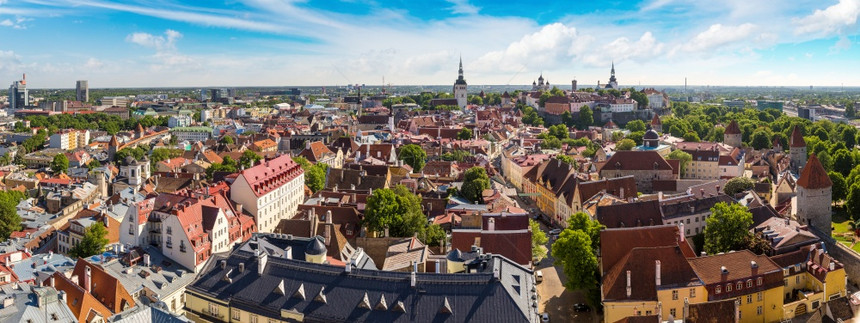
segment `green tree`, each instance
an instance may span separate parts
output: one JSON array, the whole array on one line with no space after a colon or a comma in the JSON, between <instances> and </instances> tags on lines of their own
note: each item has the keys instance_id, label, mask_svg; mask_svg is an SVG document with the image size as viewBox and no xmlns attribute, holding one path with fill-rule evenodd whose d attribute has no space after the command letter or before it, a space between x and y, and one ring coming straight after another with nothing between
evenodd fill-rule
<instances>
[{"instance_id":1,"label":"green tree","mask_svg":"<svg viewBox=\"0 0 860 323\"><path fill-rule=\"evenodd\" d=\"M558 138L551 136L542 141L540 146L544 149L557 149L561 148L561 142Z\"/></svg>"},{"instance_id":2,"label":"green tree","mask_svg":"<svg viewBox=\"0 0 860 323\"><path fill-rule=\"evenodd\" d=\"M581 231L587 234L592 242L591 248L596 251L600 245L600 232L606 227L595 220L591 219L589 215L583 212L577 212L568 219L568 229Z\"/></svg>"},{"instance_id":3,"label":"green tree","mask_svg":"<svg viewBox=\"0 0 860 323\"><path fill-rule=\"evenodd\" d=\"M646 108L649 104L649 100L646 94L642 92L638 91L633 90L635 89L630 89L630 97L637 102L637 107L640 109Z\"/></svg>"},{"instance_id":4,"label":"green tree","mask_svg":"<svg viewBox=\"0 0 860 323\"><path fill-rule=\"evenodd\" d=\"M570 127L576 126L575 125L571 112L566 110L561 115L561 123L567 126Z\"/></svg>"},{"instance_id":5,"label":"green tree","mask_svg":"<svg viewBox=\"0 0 860 323\"><path fill-rule=\"evenodd\" d=\"M232 173L237 171L239 166L238 163L228 156L224 156L222 163L214 163L206 170L207 178L212 179L215 172L225 172ZM307 160L304 161L307 162Z\"/></svg>"},{"instance_id":6,"label":"green tree","mask_svg":"<svg viewBox=\"0 0 860 323\"><path fill-rule=\"evenodd\" d=\"M50 166L53 172L58 173L64 173L68 171L69 165L69 161L65 154L61 153L56 155L55 155L52 161Z\"/></svg>"},{"instance_id":7,"label":"green tree","mask_svg":"<svg viewBox=\"0 0 860 323\"><path fill-rule=\"evenodd\" d=\"M623 151L632 150L632 148L636 146L636 142L631 139L623 139L617 143L616 146L616 150L619 151Z\"/></svg>"},{"instance_id":8,"label":"green tree","mask_svg":"<svg viewBox=\"0 0 860 323\"><path fill-rule=\"evenodd\" d=\"M92 224L88 227L85 230L84 236L79 243L71 248L69 252L69 255L74 258L84 258L102 253L110 240L106 238L108 231L100 221Z\"/></svg>"},{"instance_id":9,"label":"green tree","mask_svg":"<svg viewBox=\"0 0 860 323\"><path fill-rule=\"evenodd\" d=\"M483 191L490 188L490 181L485 169L484 168L475 166L469 169L465 172L463 185L461 185L460 196L470 202L482 202L482 195Z\"/></svg>"},{"instance_id":10,"label":"green tree","mask_svg":"<svg viewBox=\"0 0 860 323\"><path fill-rule=\"evenodd\" d=\"M706 226L704 231L705 241L704 249L709 254L715 254L732 250L737 250L744 249L749 238L750 233L749 230L753 223L752 215L746 207L736 203L728 204L724 202L719 202L711 208L711 216L707 218Z\"/></svg>"},{"instance_id":11,"label":"green tree","mask_svg":"<svg viewBox=\"0 0 860 323\"><path fill-rule=\"evenodd\" d=\"M643 133L646 129L646 126L644 122L645 121L640 120L636 119L638 120L633 120L627 123L625 126L626 129L632 132L643 131Z\"/></svg>"},{"instance_id":12,"label":"green tree","mask_svg":"<svg viewBox=\"0 0 860 323\"><path fill-rule=\"evenodd\" d=\"M750 142L751 147L758 150L762 149L766 149L770 148L772 143L771 141L771 137L767 131L763 129L759 129L752 133L752 138Z\"/></svg>"},{"instance_id":13,"label":"green tree","mask_svg":"<svg viewBox=\"0 0 860 323\"><path fill-rule=\"evenodd\" d=\"M259 161L263 158L262 157L254 152L254 151L249 150L245 150L239 160L239 164L245 167L245 168L249 168L255 165Z\"/></svg>"},{"instance_id":14,"label":"green tree","mask_svg":"<svg viewBox=\"0 0 860 323\"><path fill-rule=\"evenodd\" d=\"M845 203L850 214L852 218L856 220L860 220L860 183L856 182L847 182L852 183L849 190L847 198Z\"/></svg>"},{"instance_id":15,"label":"green tree","mask_svg":"<svg viewBox=\"0 0 860 323\"><path fill-rule=\"evenodd\" d=\"M328 165L323 163L312 164L305 158L301 156L295 156L297 157L292 157L293 161L300 165L304 171L305 185L307 185L310 190L315 193L324 188L326 175L328 169Z\"/></svg>"},{"instance_id":16,"label":"green tree","mask_svg":"<svg viewBox=\"0 0 860 323\"><path fill-rule=\"evenodd\" d=\"M86 166L89 171L91 171L94 169L102 166L100 162L96 159L92 159Z\"/></svg>"},{"instance_id":17,"label":"green tree","mask_svg":"<svg viewBox=\"0 0 860 323\"><path fill-rule=\"evenodd\" d=\"M844 176L847 176L855 166L855 162L851 152L846 149L839 149L834 153L833 158L833 170L838 172Z\"/></svg>"},{"instance_id":18,"label":"green tree","mask_svg":"<svg viewBox=\"0 0 860 323\"><path fill-rule=\"evenodd\" d=\"M731 179L727 181L723 191L728 195L733 196L736 194L750 189L754 187L754 182L749 178L740 176L742 177L736 177Z\"/></svg>"},{"instance_id":19,"label":"green tree","mask_svg":"<svg viewBox=\"0 0 860 323\"><path fill-rule=\"evenodd\" d=\"M483 99L479 96L473 96L470 101L471 104L476 105L483 105Z\"/></svg>"},{"instance_id":20,"label":"green tree","mask_svg":"<svg viewBox=\"0 0 860 323\"><path fill-rule=\"evenodd\" d=\"M558 154L560 155L556 155L555 158L561 161L570 165L574 165L575 163L575 162L572 157L566 155Z\"/></svg>"},{"instance_id":21,"label":"green tree","mask_svg":"<svg viewBox=\"0 0 860 323\"><path fill-rule=\"evenodd\" d=\"M700 142L701 140L697 133L692 131L685 133L683 137L684 141L689 142Z\"/></svg>"},{"instance_id":22,"label":"green tree","mask_svg":"<svg viewBox=\"0 0 860 323\"><path fill-rule=\"evenodd\" d=\"M678 160L680 161L680 175L685 177L688 165L692 160L692 155L679 149L676 149L670 153L667 157L667 159Z\"/></svg>"},{"instance_id":23,"label":"green tree","mask_svg":"<svg viewBox=\"0 0 860 323\"><path fill-rule=\"evenodd\" d=\"M473 138L473 132L471 129L467 128L464 128L460 130L457 135L457 138L461 140L468 140Z\"/></svg>"},{"instance_id":24,"label":"green tree","mask_svg":"<svg viewBox=\"0 0 860 323\"><path fill-rule=\"evenodd\" d=\"M580 108L577 123L579 129L583 130L594 123L594 114L592 110L586 104Z\"/></svg>"},{"instance_id":25,"label":"green tree","mask_svg":"<svg viewBox=\"0 0 860 323\"><path fill-rule=\"evenodd\" d=\"M828 172L828 176L833 184L832 187L832 201L838 201L842 200L846 198L847 192L846 181L844 177L840 172L832 171Z\"/></svg>"},{"instance_id":26,"label":"green tree","mask_svg":"<svg viewBox=\"0 0 860 323\"><path fill-rule=\"evenodd\" d=\"M430 246L439 246L443 245L447 240L447 234L441 226L437 224L431 224L426 227L423 234L422 242Z\"/></svg>"},{"instance_id":27,"label":"green tree","mask_svg":"<svg viewBox=\"0 0 860 323\"><path fill-rule=\"evenodd\" d=\"M549 126L548 131L549 135L558 138L559 140L568 139L570 138L568 129L565 125L561 124L557 124L559 125Z\"/></svg>"},{"instance_id":28,"label":"green tree","mask_svg":"<svg viewBox=\"0 0 860 323\"><path fill-rule=\"evenodd\" d=\"M17 204L25 197L23 193L16 191L0 191L0 239L4 240L8 239L12 232L15 232L21 230L21 219L17 212Z\"/></svg>"},{"instance_id":29,"label":"green tree","mask_svg":"<svg viewBox=\"0 0 860 323\"><path fill-rule=\"evenodd\" d=\"M362 225L366 226L369 231L374 232L382 232L387 228L391 237L406 237L411 236L415 233L422 234L427 222L426 218L421 212L421 198L412 193L402 185L399 185L393 189L382 189L374 190L372 195L367 198L367 202L365 210L365 216L362 220Z\"/></svg>"},{"instance_id":30,"label":"green tree","mask_svg":"<svg viewBox=\"0 0 860 323\"><path fill-rule=\"evenodd\" d=\"M564 286L570 290L587 289L594 289L597 285L597 281L598 261L592 246L592 239L585 232L578 230L572 230L568 228L561 232L558 239L552 244L552 254L556 261L560 263L567 278L567 282Z\"/></svg>"},{"instance_id":31,"label":"green tree","mask_svg":"<svg viewBox=\"0 0 860 323\"><path fill-rule=\"evenodd\" d=\"M400 151L399 159L404 161L407 164L412 167L414 172L417 173L421 171L426 164L427 154L419 145L414 144L410 144L402 147Z\"/></svg>"},{"instance_id":32,"label":"green tree","mask_svg":"<svg viewBox=\"0 0 860 323\"><path fill-rule=\"evenodd\" d=\"M234 139L230 136L223 136L219 141L220 143L227 144L232 144L234 143Z\"/></svg>"},{"instance_id":33,"label":"green tree","mask_svg":"<svg viewBox=\"0 0 860 323\"><path fill-rule=\"evenodd\" d=\"M539 261L546 257L547 251L545 245L548 241L546 234L542 231L538 222L532 219L529 219L529 223L532 235L531 236L532 256Z\"/></svg>"}]
</instances>

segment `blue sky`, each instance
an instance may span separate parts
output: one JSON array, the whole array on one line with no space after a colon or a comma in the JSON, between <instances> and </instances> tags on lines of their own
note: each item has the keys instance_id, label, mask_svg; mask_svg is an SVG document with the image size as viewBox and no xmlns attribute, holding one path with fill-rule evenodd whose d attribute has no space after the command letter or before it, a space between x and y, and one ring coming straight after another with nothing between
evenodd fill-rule
<instances>
[{"instance_id":1,"label":"blue sky","mask_svg":"<svg viewBox=\"0 0 860 323\"><path fill-rule=\"evenodd\" d=\"M551 83L567 87L575 77L581 85L607 81L610 63L614 60L621 85L655 84L666 85L682 84L685 77L694 85L795 86L860 86L860 53L857 48L860 0L733 0L711 1L681 0L614 1L386 0L125 0L0 0L0 85L9 84L27 72L30 87L73 87L75 79L88 79L91 87L343 85L353 83L380 84L383 78L390 84L451 84L456 77L457 59L462 54L467 82L471 84L529 84L542 73Z\"/></svg>"}]
</instances>

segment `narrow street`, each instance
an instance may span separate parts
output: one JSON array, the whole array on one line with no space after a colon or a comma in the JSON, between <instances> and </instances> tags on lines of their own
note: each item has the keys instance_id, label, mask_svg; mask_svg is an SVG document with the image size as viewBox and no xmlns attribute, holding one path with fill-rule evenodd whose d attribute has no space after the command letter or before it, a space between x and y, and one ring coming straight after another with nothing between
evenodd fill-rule
<instances>
[{"instance_id":1,"label":"narrow street","mask_svg":"<svg viewBox=\"0 0 860 323\"><path fill-rule=\"evenodd\" d=\"M543 275L543 282L538 284L538 293L540 296L539 313L548 312L551 322L591 322L596 323L600 322L599 317L593 310L586 312L576 312L573 304L586 303L586 295L581 291L572 292L565 289L564 284L567 280L561 267L555 267L554 264L555 259L551 257L551 245L554 240L551 238L546 247L549 251L547 257L537 264L535 270L540 270ZM548 233L549 229L541 222L541 229Z\"/></svg>"}]
</instances>

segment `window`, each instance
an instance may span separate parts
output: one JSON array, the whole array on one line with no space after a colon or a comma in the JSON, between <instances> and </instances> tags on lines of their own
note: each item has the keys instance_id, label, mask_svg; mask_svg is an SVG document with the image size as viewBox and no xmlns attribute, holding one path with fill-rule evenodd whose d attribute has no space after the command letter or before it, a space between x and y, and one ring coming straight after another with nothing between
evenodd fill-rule
<instances>
[{"instance_id":1,"label":"window","mask_svg":"<svg viewBox=\"0 0 860 323\"><path fill-rule=\"evenodd\" d=\"M738 313L738 319L741 319L742 317L742 311L739 310Z\"/></svg>"},{"instance_id":2,"label":"window","mask_svg":"<svg viewBox=\"0 0 860 323\"><path fill-rule=\"evenodd\" d=\"M757 301L762 301L762 292L758 292L757 295Z\"/></svg>"},{"instance_id":3,"label":"window","mask_svg":"<svg viewBox=\"0 0 860 323\"><path fill-rule=\"evenodd\" d=\"M758 306L756 312L757 310L757 315L762 315L762 306Z\"/></svg>"},{"instance_id":4,"label":"window","mask_svg":"<svg viewBox=\"0 0 860 323\"><path fill-rule=\"evenodd\" d=\"M233 310L232 308L232 319L235 320L240 320L240 312L239 310L234 308Z\"/></svg>"},{"instance_id":5,"label":"window","mask_svg":"<svg viewBox=\"0 0 860 323\"><path fill-rule=\"evenodd\" d=\"M258 319L257 315L253 314L252 314L250 315L249 316L249 322L252 323L257 323L257 317Z\"/></svg>"},{"instance_id":6,"label":"window","mask_svg":"<svg viewBox=\"0 0 860 323\"><path fill-rule=\"evenodd\" d=\"M169 226L166 228L166 232L168 235L172 234L172 228L173 227Z\"/></svg>"},{"instance_id":7,"label":"window","mask_svg":"<svg viewBox=\"0 0 860 323\"><path fill-rule=\"evenodd\" d=\"M670 308L670 315L673 317L677 316L676 315L676 309L672 308L671 310Z\"/></svg>"},{"instance_id":8,"label":"window","mask_svg":"<svg viewBox=\"0 0 860 323\"><path fill-rule=\"evenodd\" d=\"M737 288L735 288L739 291L743 288L743 284L742 282L738 282L737 284Z\"/></svg>"},{"instance_id":9,"label":"window","mask_svg":"<svg viewBox=\"0 0 860 323\"><path fill-rule=\"evenodd\" d=\"M800 281L800 275L799 275L797 276L796 277L796 283L798 283L799 285Z\"/></svg>"},{"instance_id":10,"label":"window","mask_svg":"<svg viewBox=\"0 0 860 323\"><path fill-rule=\"evenodd\" d=\"M715 286L715 294L720 294L721 292L721 286L717 285L719 286Z\"/></svg>"},{"instance_id":11,"label":"window","mask_svg":"<svg viewBox=\"0 0 860 323\"><path fill-rule=\"evenodd\" d=\"M788 279L786 279L788 278L784 279L784 286L787 287L788 283Z\"/></svg>"},{"instance_id":12,"label":"window","mask_svg":"<svg viewBox=\"0 0 860 323\"><path fill-rule=\"evenodd\" d=\"M747 288L751 288L752 286L752 280L750 279L751 280L747 280L746 285Z\"/></svg>"},{"instance_id":13,"label":"window","mask_svg":"<svg viewBox=\"0 0 860 323\"><path fill-rule=\"evenodd\" d=\"M134 234L134 228L133 224L130 224L129 227L128 233L132 235Z\"/></svg>"},{"instance_id":14,"label":"window","mask_svg":"<svg viewBox=\"0 0 860 323\"><path fill-rule=\"evenodd\" d=\"M756 286L761 286L763 282L763 281L762 277L758 277L757 280L756 284L758 285Z\"/></svg>"},{"instance_id":15,"label":"window","mask_svg":"<svg viewBox=\"0 0 860 323\"><path fill-rule=\"evenodd\" d=\"M218 307L217 305L213 303L209 303L209 313L214 316L218 316Z\"/></svg>"},{"instance_id":16,"label":"window","mask_svg":"<svg viewBox=\"0 0 860 323\"><path fill-rule=\"evenodd\" d=\"M687 219L686 220L687 225L688 224L692 223L691 222L689 218Z\"/></svg>"},{"instance_id":17,"label":"window","mask_svg":"<svg viewBox=\"0 0 860 323\"><path fill-rule=\"evenodd\" d=\"M167 248L172 248L172 241L171 236L167 236L166 245Z\"/></svg>"},{"instance_id":18,"label":"window","mask_svg":"<svg viewBox=\"0 0 860 323\"><path fill-rule=\"evenodd\" d=\"M751 304L752 302L752 295L750 294L751 295L747 295L747 304Z\"/></svg>"},{"instance_id":19,"label":"window","mask_svg":"<svg viewBox=\"0 0 860 323\"><path fill-rule=\"evenodd\" d=\"M672 293L672 298L673 300L677 300L678 298L678 292L677 290L673 290Z\"/></svg>"},{"instance_id":20,"label":"window","mask_svg":"<svg viewBox=\"0 0 860 323\"><path fill-rule=\"evenodd\" d=\"M650 310L646 310L645 315L648 316L652 315L652 311Z\"/></svg>"},{"instance_id":21,"label":"window","mask_svg":"<svg viewBox=\"0 0 860 323\"><path fill-rule=\"evenodd\" d=\"M689 291L689 296L690 298L694 298L696 293L694 292L696 292L695 288L691 288Z\"/></svg>"},{"instance_id":22,"label":"window","mask_svg":"<svg viewBox=\"0 0 860 323\"><path fill-rule=\"evenodd\" d=\"M726 292L731 292L732 290L732 284L730 283L726 285Z\"/></svg>"},{"instance_id":23,"label":"window","mask_svg":"<svg viewBox=\"0 0 860 323\"><path fill-rule=\"evenodd\" d=\"M799 272L801 268L800 264L796 264L795 267L795 272Z\"/></svg>"},{"instance_id":24,"label":"window","mask_svg":"<svg viewBox=\"0 0 860 323\"><path fill-rule=\"evenodd\" d=\"M184 243L184 240L182 240L181 239L179 248L181 252L186 252L186 247Z\"/></svg>"}]
</instances>

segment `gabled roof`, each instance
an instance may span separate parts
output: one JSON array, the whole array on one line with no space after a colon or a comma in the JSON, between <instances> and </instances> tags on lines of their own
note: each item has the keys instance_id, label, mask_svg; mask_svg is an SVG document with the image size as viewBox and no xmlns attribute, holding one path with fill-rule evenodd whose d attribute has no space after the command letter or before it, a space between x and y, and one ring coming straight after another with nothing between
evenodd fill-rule
<instances>
[{"instance_id":1,"label":"gabled roof","mask_svg":"<svg viewBox=\"0 0 860 323\"><path fill-rule=\"evenodd\" d=\"M706 284L719 283L725 281L733 281L753 277L751 263L751 261L755 261L758 267L757 271L759 275L781 270L781 268L766 255L757 255L748 250L741 250L727 253L689 259L690 264L696 272L699 278ZM720 267L725 267L728 271L724 279Z\"/></svg>"},{"instance_id":2,"label":"gabled roof","mask_svg":"<svg viewBox=\"0 0 860 323\"><path fill-rule=\"evenodd\" d=\"M686 240L684 242L680 241L680 236L679 227L672 225L662 225L658 226L630 228L619 228L602 230L600 234L601 248L601 256L600 261L604 272L608 271L634 248L639 247L647 247L680 246L680 251L687 257L696 257L695 253Z\"/></svg>"},{"instance_id":3,"label":"gabled roof","mask_svg":"<svg viewBox=\"0 0 860 323\"><path fill-rule=\"evenodd\" d=\"M662 125L662 123L660 119L658 114L655 113L653 119L652 117L651 125L653 126L658 125Z\"/></svg>"},{"instance_id":4,"label":"gabled roof","mask_svg":"<svg viewBox=\"0 0 860 323\"><path fill-rule=\"evenodd\" d=\"M651 150L646 151L616 151L609 160L606 161L601 170L625 170L629 171L636 170L673 170L673 168L658 152Z\"/></svg>"},{"instance_id":5,"label":"gabled roof","mask_svg":"<svg viewBox=\"0 0 860 323\"><path fill-rule=\"evenodd\" d=\"M657 288L680 288L701 285L701 283L687 261L679 246L649 247L638 247L633 249L604 276L602 292L604 300L642 300L657 301ZM657 260L660 265L660 285L656 285L656 270ZM630 296L627 295L627 275L628 271L630 276Z\"/></svg>"},{"instance_id":6,"label":"gabled roof","mask_svg":"<svg viewBox=\"0 0 860 323\"><path fill-rule=\"evenodd\" d=\"M814 153L810 155L809 159L803 169L797 182L798 186L808 189L817 189L830 188L833 184L828 175L816 155Z\"/></svg>"},{"instance_id":7,"label":"gabled roof","mask_svg":"<svg viewBox=\"0 0 860 323\"><path fill-rule=\"evenodd\" d=\"M596 219L608 228L635 227L663 225L663 215L659 200L652 200L650 201L642 201L631 203L601 206L597 206L597 212Z\"/></svg>"},{"instance_id":8,"label":"gabled roof","mask_svg":"<svg viewBox=\"0 0 860 323\"><path fill-rule=\"evenodd\" d=\"M300 175L304 172L298 164L293 161L289 155L281 155L281 156L261 162L261 163L243 171L239 175L245 179L253 192L258 197L282 186Z\"/></svg>"}]
</instances>

